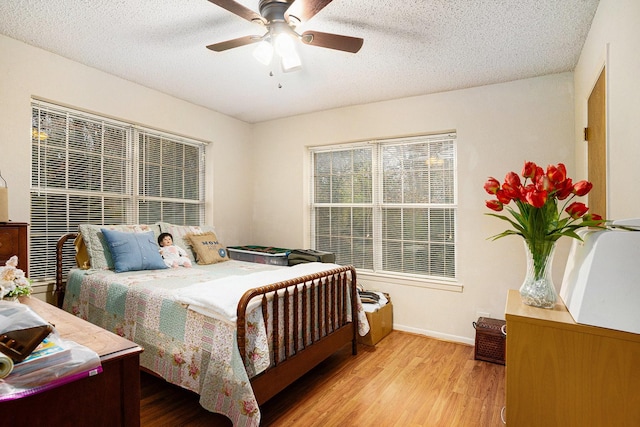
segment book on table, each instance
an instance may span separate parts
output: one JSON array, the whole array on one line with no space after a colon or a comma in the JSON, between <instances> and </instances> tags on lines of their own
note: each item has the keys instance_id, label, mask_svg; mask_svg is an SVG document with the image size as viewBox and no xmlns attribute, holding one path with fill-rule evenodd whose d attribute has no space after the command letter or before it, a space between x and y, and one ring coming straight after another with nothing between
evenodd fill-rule
<instances>
[{"instance_id":1,"label":"book on table","mask_svg":"<svg viewBox=\"0 0 640 427\"><path fill-rule=\"evenodd\" d=\"M37 370L45 368L49 368L55 365L71 360L71 348L63 346L54 334L50 334L39 344L33 352L22 361L14 364L12 375L24 375Z\"/></svg>"}]
</instances>

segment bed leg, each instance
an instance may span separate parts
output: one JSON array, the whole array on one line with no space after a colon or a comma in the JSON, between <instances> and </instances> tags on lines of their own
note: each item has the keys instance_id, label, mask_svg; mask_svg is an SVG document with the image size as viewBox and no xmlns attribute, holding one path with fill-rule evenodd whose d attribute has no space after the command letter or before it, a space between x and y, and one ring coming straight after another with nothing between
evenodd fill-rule
<instances>
[{"instance_id":1,"label":"bed leg","mask_svg":"<svg viewBox=\"0 0 640 427\"><path fill-rule=\"evenodd\" d=\"M64 290L60 290L56 289L56 290L54 293L54 298L56 302L58 308L62 308L65 294Z\"/></svg>"},{"instance_id":2,"label":"bed leg","mask_svg":"<svg viewBox=\"0 0 640 427\"><path fill-rule=\"evenodd\" d=\"M351 283L350 295L351 299L351 310L353 331L352 346L352 355L357 355L357 345L359 325L359 320L356 307L358 306L357 280L355 267L351 266L350 265Z\"/></svg>"}]
</instances>

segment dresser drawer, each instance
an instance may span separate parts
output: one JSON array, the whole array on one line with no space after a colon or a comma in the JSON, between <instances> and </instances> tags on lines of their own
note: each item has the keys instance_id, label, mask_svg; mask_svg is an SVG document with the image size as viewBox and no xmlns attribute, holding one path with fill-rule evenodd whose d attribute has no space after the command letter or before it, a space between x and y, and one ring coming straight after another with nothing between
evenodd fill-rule
<instances>
[{"instance_id":1,"label":"dresser drawer","mask_svg":"<svg viewBox=\"0 0 640 427\"><path fill-rule=\"evenodd\" d=\"M18 256L18 268L24 271L28 276L27 224L25 223L10 223L0 223L0 266L4 266L8 259L15 255Z\"/></svg>"}]
</instances>

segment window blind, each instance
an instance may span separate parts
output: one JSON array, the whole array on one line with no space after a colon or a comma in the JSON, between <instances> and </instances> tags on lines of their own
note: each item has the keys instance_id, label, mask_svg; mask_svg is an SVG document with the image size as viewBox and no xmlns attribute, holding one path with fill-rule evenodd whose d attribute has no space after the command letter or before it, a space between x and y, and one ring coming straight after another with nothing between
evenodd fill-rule
<instances>
[{"instance_id":1,"label":"window blind","mask_svg":"<svg viewBox=\"0 0 640 427\"><path fill-rule=\"evenodd\" d=\"M314 164L313 192L314 196L312 222L316 248L334 252L339 263L355 265L365 268L373 268L373 206L372 181L373 177L372 146L365 146L327 151L315 151L312 159Z\"/></svg>"},{"instance_id":2,"label":"window blind","mask_svg":"<svg viewBox=\"0 0 640 427\"><path fill-rule=\"evenodd\" d=\"M441 137L417 138L380 142L381 155L379 168L382 197L381 204L381 245L379 265L383 271L413 274L442 278L455 278L455 147L451 136Z\"/></svg>"},{"instance_id":3,"label":"window blind","mask_svg":"<svg viewBox=\"0 0 640 427\"><path fill-rule=\"evenodd\" d=\"M140 155L139 179L140 195L138 199L138 206L140 222L152 223L156 221L161 221L177 224L200 224L203 218L204 182L204 154L199 145L194 145L173 139L164 135L145 131L138 131L138 136Z\"/></svg>"},{"instance_id":4,"label":"window blind","mask_svg":"<svg viewBox=\"0 0 640 427\"><path fill-rule=\"evenodd\" d=\"M55 276L55 249L58 238L68 232L77 231L78 224L126 224L165 221L180 224L200 224L204 211L204 190L203 144L156 133L151 130L39 101L32 101L32 135L30 248L29 273L31 279L48 279ZM72 264L73 256L65 257Z\"/></svg>"},{"instance_id":5,"label":"window blind","mask_svg":"<svg viewBox=\"0 0 640 427\"><path fill-rule=\"evenodd\" d=\"M456 165L455 134L374 141L368 143L325 148L311 148L312 187L311 192L311 240L316 249L334 252L338 263L354 265L358 268L375 272L445 279L455 279Z\"/></svg>"}]
</instances>

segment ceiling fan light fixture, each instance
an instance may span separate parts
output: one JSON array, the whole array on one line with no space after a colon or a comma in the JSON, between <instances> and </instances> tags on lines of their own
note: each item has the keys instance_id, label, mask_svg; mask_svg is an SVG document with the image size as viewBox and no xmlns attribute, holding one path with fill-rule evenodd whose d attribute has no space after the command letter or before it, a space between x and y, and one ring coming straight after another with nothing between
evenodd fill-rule
<instances>
[{"instance_id":1,"label":"ceiling fan light fixture","mask_svg":"<svg viewBox=\"0 0 640 427\"><path fill-rule=\"evenodd\" d=\"M300 70L302 67L301 61L299 57L296 52L293 52L293 55L285 56L281 57L281 67L284 72L290 72Z\"/></svg>"},{"instance_id":2,"label":"ceiling fan light fixture","mask_svg":"<svg viewBox=\"0 0 640 427\"><path fill-rule=\"evenodd\" d=\"M301 69L301 61L295 47L296 40L293 35L286 33L278 33L274 39L274 47L276 52L281 59L282 68L284 72L289 72Z\"/></svg>"},{"instance_id":3,"label":"ceiling fan light fixture","mask_svg":"<svg viewBox=\"0 0 640 427\"><path fill-rule=\"evenodd\" d=\"M290 34L286 33L278 33L274 39L275 50L279 56L284 57L289 56L293 54L297 55L294 44L295 40Z\"/></svg>"},{"instance_id":4,"label":"ceiling fan light fixture","mask_svg":"<svg viewBox=\"0 0 640 427\"><path fill-rule=\"evenodd\" d=\"M267 40L263 40L259 42L253 53L254 58L267 67L271 62L273 57L273 52L274 50L272 45Z\"/></svg>"},{"instance_id":5,"label":"ceiling fan light fixture","mask_svg":"<svg viewBox=\"0 0 640 427\"><path fill-rule=\"evenodd\" d=\"M261 63L269 65L272 61L274 49L281 60L283 70L292 71L301 68L301 62L294 45L299 42L308 45L353 53L357 53L363 45L364 40L360 38L316 31L307 31L300 35L295 29L298 25L309 20L334 0L259 0L258 8L260 13L257 13L234 0L208 0L212 3L250 22L264 26L267 31L263 36L246 36L208 45L207 48L216 52L220 52L265 40L261 47L254 51L254 55Z\"/></svg>"}]
</instances>

